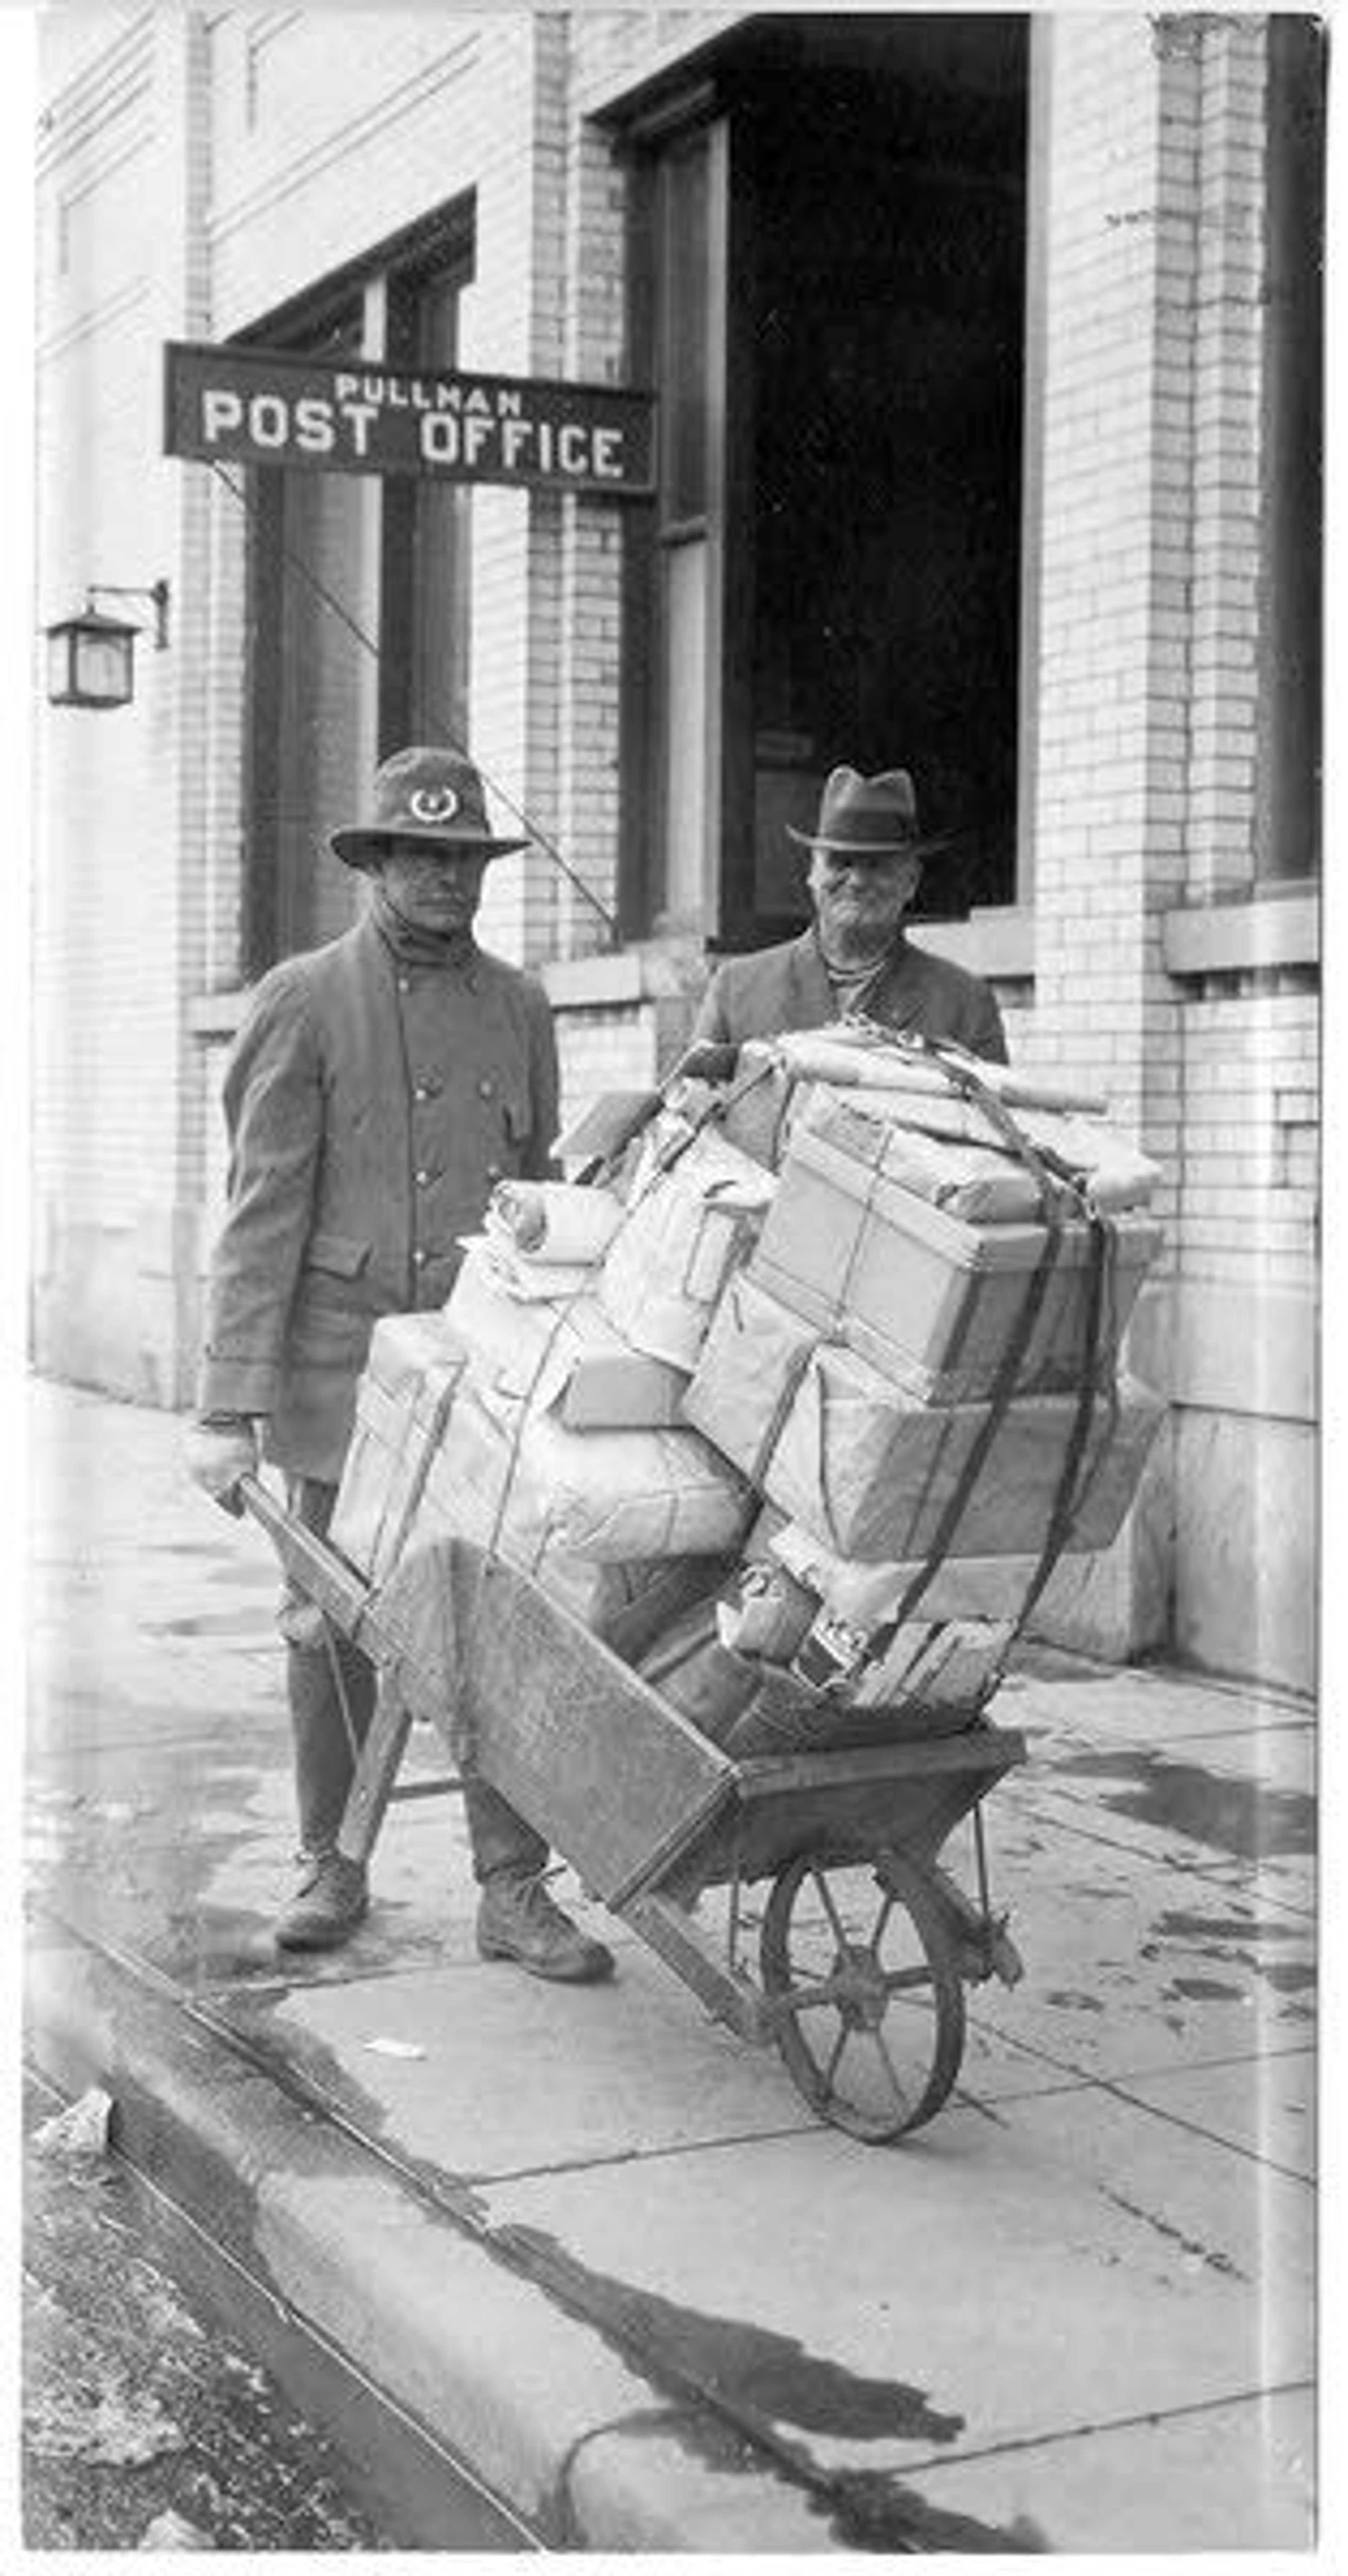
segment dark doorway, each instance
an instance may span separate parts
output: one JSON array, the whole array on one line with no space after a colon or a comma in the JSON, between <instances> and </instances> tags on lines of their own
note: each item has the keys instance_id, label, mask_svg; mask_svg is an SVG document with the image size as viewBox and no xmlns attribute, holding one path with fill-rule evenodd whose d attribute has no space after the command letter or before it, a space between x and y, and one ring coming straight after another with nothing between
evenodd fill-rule
<instances>
[{"instance_id":1,"label":"dark doorway","mask_svg":"<svg viewBox=\"0 0 1348 2576\"><path fill-rule=\"evenodd\" d=\"M1025 21L900 19L776 22L779 51L734 88L732 181L731 468L727 509L727 800L722 932L728 944L754 944L803 918L800 872L784 824L814 819L821 779L835 763L909 767L917 782L924 828L958 836L927 882L925 910L946 915L1014 896L1025 219L1027 40Z\"/></svg>"}]
</instances>

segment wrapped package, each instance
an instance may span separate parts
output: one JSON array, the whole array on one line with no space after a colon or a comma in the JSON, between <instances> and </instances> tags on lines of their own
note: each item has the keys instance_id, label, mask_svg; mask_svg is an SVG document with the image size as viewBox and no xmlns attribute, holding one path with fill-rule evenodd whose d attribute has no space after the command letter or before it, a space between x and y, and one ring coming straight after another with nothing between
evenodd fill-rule
<instances>
[{"instance_id":1,"label":"wrapped package","mask_svg":"<svg viewBox=\"0 0 1348 2576\"><path fill-rule=\"evenodd\" d=\"M687 1373L629 1347L592 1294L573 1294L563 1300L532 1300L518 1293L516 1272L491 1243L481 1239L470 1243L445 1311L446 1319L471 1353L474 1378L543 1409L553 1408L569 1429L644 1428L679 1424Z\"/></svg>"},{"instance_id":2,"label":"wrapped package","mask_svg":"<svg viewBox=\"0 0 1348 2576\"><path fill-rule=\"evenodd\" d=\"M752 1496L735 1469L691 1429L570 1431L550 1412L536 1410L476 1381L470 1369L462 1380L424 1487L423 1504L440 1512L445 1525L489 1542L499 1523L500 1552L530 1571L552 1550L610 1565L654 1557L728 1554L737 1547L749 1517Z\"/></svg>"},{"instance_id":3,"label":"wrapped package","mask_svg":"<svg viewBox=\"0 0 1348 2576\"><path fill-rule=\"evenodd\" d=\"M492 1543L506 1561L517 1565L594 1634L628 1656L630 1640L640 1649L667 1621L672 1581L682 1587L673 1597L681 1607L686 1576L696 1574L699 1590L721 1573L725 1559L712 1559L712 1576L703 1576L703 1560L649 1558L623 1562L603 1562L580 1556L548 1539L540 1548L511 1529L495 1533L495 1516L479 1493L467 1496L448 1490L444 1478L432 1475L424 1486L403 1546L406 1559L436 1540L459 1535L485 1548Z\"/></svg>"},{"instance_id":4,"label":"wrapped package","mask_svg":"<svg viewBox=\"0 0 1348 2576\"><path fill-rule=\"evenodd\" d=\"M808 1129L927 1201L974 1225L1037 1221L1042 1211L1041 1191L1032 1171L1012 1154L985 1145L932 1138L885 1117L871 1105L864 1110L825 1097L813 1103L808 1118Z\"/></svg>"},{"instance_id":5,"label":"wrapped package","mask_svg":"<svg viewBox=\"0 0 1348 2576\"><path fill-rule=\"evenodd\" d=\"M905 1046L900 1034L875 1030L853 1022L839 1022L814 1030L783 1033L771 1042L784 1064L799 1077L830 1084L918 1094L946 1092L954 1087L941 1062L919 1044ZM951 1040L942 1050L946 1057L1014 1109L1031 1107L1103 1115L1106 1105L1098 1096L966 1053Z\"/></svg>"},{"instance_id":6,"label":"wrapped package","mask_svg":"<svg viewBox=\"0 0 1348 2576\"><path fill-rule=\"evenodd\" d=\"M1038 1191L1030 1169L1007 1143L1004 1131L982 1105L952 1092L943 1098L812 1086L800 1095L798 1115L812 1130L847 1145L850 1122L859 1118L888 1131L883 1149L862 1143L863 1160L884 1162L892 1177L973 1222L1004 1222L1038 1213ZM1066 1180L1104 1214L1145 1208L1161 1178L1160 1168L1118 1129L1082 1113L1018 1107L1013 1112L1015 1126L1047 1159L1051 1176Z\"/></svg>"},{"instance_id":7,"label":"wrapped package","mask_svg":"<svg viewBox=\"0 0 1348 2576\"><path fill-rule=\"evenodd\" d=\"M417 1508L427 1473L469 1356L441 1314L412 1313L381 1318L374 1326L366 1367L358 1384L355 1419L329 1533L332 1545L371 1580L382 1581L396 1564Z\"/></svg>"},{"instance_id":8,"label":"wrapped package","mask_svg":"<svg viewBox=\"0 0 1348 2576\"><path fill-rule=\"evenodd\" d=\"M807 1364L820 1338L818 1330L768 1292L748 1270L733 1274L716 1309L683 1400L684 1419L703 1432L753 1483L759 1485Z\"/></svg>"},{"instance_id":9,"label":"wrapped package","mask_svg":"<svg viewBox=\"0 0 1348 2576\"><path fill-rule=\"evenodd\" d=\"M622 1202L608 1189L571 1183L511 1180L498 1182L489 1202L484 1222L489 1237L506 1237L520 1260L589 1266L601 1258L623 1218Z\"/></svg>"},{"instance_id":10,"label":"wrapped package","mask_svg":"<svg viewBox=\"0 0 1348 2576\"><path fill-rule=\"evenodd\" d=\"M499 1232L460 1236L459 1243L466 1256L478 1251L489 1256L497 1279L519 1303L534 1302L544 1305L566 1302L594 1291L597 1279L594 1265L587 1263L552 1263L521 1256L506 1234Z\"/></svg>"},{"instance_id":11,"label":"wrapped package","mask_svg":"<svg viewBox=\"0 0 1348 2576\"><path fill-rule=\"evenodd\" d=\"M811 1356L763 1476L766 1497L840 1555L871 1563L923 1558L933 1544L990 1411L985 1403L934 1408L902 1391L842 1345L821 1343ZM1041 1548L1048 1533L1074 1431L1079 1399L1074 1395L1016 1395L1006 1405L947 1543L950 1552L970 1556L1024 1555ZM1096 1391L1065 1546L1094 1551L1109 1544L1124 1519L1165 1408L1160 1399L1127 1380L1117 1391Z\"/></svg>"},{"instance_id":12,"label":"wrapped package","mask_svg":"<svg viewBox=\"0 0 1348 2576\"><path fill-rule=\"evenodd\" d=\"M865 1640L830 1637L813 1596L784 1576L761 1625L769 1587L743 1579L766 1570L746 1568L715 1597L698 1601L660 1632L638 1661L642 1677L703 1733L737 1755L815 1750L947 1730L970 1723L992 1689L1009 1631L1007 1624L912 1622L868 1656Z\"/></svg>"},{"instance_id":13,"label":"wrapped package","mask_svg":"<svg viewBox=\"0 0 1348 2576\"><path fill-rule=\"evenodd\" d=\"M1049 1239L1039 1223L970 1224L906 1187L857 1147L874 1122L854 1120L845 1137L820 1131L813 1117L796 1125L751 1264L751 1276L804 1319L841 1339L896 1383L934 1405L974 1402L991 1395ZM1053 1263L1015 1376L1018 1388L1045 1391L1076 1386L1085 1364L1094 1237L1085 1221L1064 1223L1054 1248ZM1123 1216L1110 1225L1097 1365L1112 1361L1146 1270L1160 1249L1161 1229L1144 1217Z\"/></svg>"},{"instance_id":14,"label":"wrapped package","mask_svg":"<svg viewBox=\"0 0 1348 2576\"><path fill-rule=\"evenodd\" d=\"M606 1313L628 1343L680 1368L694 1368L712 1311L729 1274L748 1256L775 1185L771 1174L706 1129L697 1133L672 1162L663 1162L658 1120L644 1140L649 1156L633 1177L625 1220L609 1246L600 1273L600 1297Z\"/></svg>"},{"instance_id":15,"label":"wrapped package","mask_svg":"<svg viewBox=\"0 0 1348 2576\"><path fill-rule=\"evenodd\" d=\"M923 1565L921 1559L866 1563L837 1554L799 1522L784 1519L774 1506L768 1506L748 1534L746 1549L770 1555L795 1580L841 1620L867 1634L892 1618ZM917 1607L923 1620L1016 1621L1039 1567L1038 1554L995 1557L946 1556L922 1592ZM1079 1562L1065 1552L1059 1563Z\"/></svg>"},{"instance_id":16,"label":"wrapped package","mask_svg":"<svg viewBox=\"0 0 1348 2576\"><path fill-rule=\"evenodd\" d=\"M726 1141L774 1173L780 1166L795 1115L806 1088L780 1058L772 1042L748 1041L740 1048L737 1075L725 1087L716 1114L717 1126Z\"/></svg>"}]
</instances>

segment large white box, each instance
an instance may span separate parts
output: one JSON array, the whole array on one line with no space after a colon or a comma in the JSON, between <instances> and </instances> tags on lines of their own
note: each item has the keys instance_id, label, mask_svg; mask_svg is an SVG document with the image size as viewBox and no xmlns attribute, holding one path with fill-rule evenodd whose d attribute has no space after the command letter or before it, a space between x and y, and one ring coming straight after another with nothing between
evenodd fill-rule
<instances>
[{"instance_id":1,"label":"large white box","mask_svg":"<svg viewBox=\"0 0 1348 2576\"><path fill-rule=\"evenodd\" d=\"M904 1392L841 1344L820 1343L809 1359L761 1479L766 1497L839 1555L865 1563L926 1557L991 1411L986 1403L936 1408ZM1076 1422L1078 1398L1074 1395L1016 1395L1006 1404L947 1543L950 1552L967 1557L1034 1554L1047 1537ZM1101 1550L1114 1538L1130 1505L1165 1406L1160 1399L1129 1380L1113 1393L1100 1389L1094 1397L1074 1509L1063 1543L1074 1550Z\"/></svg>"},{"instance_id":2,"label":"large white box","mask_svg":"<svg viewBox=\"0 0 1348 2576\"><path fill-rule=\"evenodd\" d=\"M420 1511L436 1513L442 1526L499 1546L512 1561L530 1571L552 1549L602 1564L693 1555L729 1555L738 1545L755 1505L751 1490L728 1462L692 1429L570 1431L551 1413L534 1410L477 1383L470 1369L465 1372L426 1478Z\"/></svg>"},{"instance_id":3,"label":"large white box","mask_svg":"<svg viewBox=\"0 0 1348 2576\"><path fill-rule=\"evenodd\" d=\"M752 1277L821 1332L836 1336L898 1385L935 1405L979 1401L992 1393L1048 1240L1048 1229L1037 1222L973 1225L891 1178L880 1146L873 1161L862 1159L861 1139L885 1135L874 1121L856 1120L848 1149L810 1123L795 1129L750 1267ZM1048 1393L1078 1384L1085 1364L1092 1231L1083 1220L1063 1225L1044 1292L1015 1375L1018 1389ZM1111 1362L1145 1272L1161 1247L1161 1229L1148 1218L1123 1216L1111 1227L1101 1320L1100 1361Z\"/></svg>"}]
</instances>

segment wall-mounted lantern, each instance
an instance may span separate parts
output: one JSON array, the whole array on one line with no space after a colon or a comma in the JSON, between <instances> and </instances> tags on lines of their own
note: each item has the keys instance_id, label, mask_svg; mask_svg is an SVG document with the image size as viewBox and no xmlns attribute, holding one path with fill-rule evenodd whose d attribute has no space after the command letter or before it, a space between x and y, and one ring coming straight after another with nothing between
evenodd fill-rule
<instances>
[{"instance_id":1,"label":"wall-mounted lantern","mask_svg":"<svg viewBox=\"0 0 1348 2576\"><path fill-rule=\"evenodd\" d=\"M163 579L143 589L99 584L87 585L85 608L79 613L45 629L48 651L48 700L54 705L108 709L128 704L134 695L134 642L142 628L126 619L101 612L94 603L100 597L147 599L153 605L155 650L167 648L169 584Z\"/></svg>"}]
</instances>

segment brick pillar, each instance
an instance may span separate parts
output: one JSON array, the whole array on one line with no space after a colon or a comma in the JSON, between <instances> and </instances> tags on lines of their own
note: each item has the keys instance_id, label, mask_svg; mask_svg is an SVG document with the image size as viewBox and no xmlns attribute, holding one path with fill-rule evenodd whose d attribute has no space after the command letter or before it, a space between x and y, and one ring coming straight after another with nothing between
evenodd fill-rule
<instances>
[{"instance_id":1,"label":"brick pillar","mask_svg":"<svg viewBox=\"0 0 1348 2576\"><path fill-rule=\"evenodd\" d=\"M1183 894L1189 782L1190 595L1194 537L1193 305L1201 123L1200 62L1146 18L1061 15L1036 19L1033 152L1040 175L1031 258L1040 286L1029 358L1033 415L1042 422L1038 556L1026 564L1040 649L1027 679L1037 956L1034 1022L1024 1053L1096 1091L1169 1170L1159 1213L1174 1215L1181 1035L1177 1008L1161 957L1161 915ZM1071 1575L1054 1580L1052 1625L1066 1640L1117 1654L1160 1640L1167 1630L1171 1503L1162 1465L1121 1541L1082 1587Z\"/></svg>"},{"instance_id":2,"label":"brick pillar","mask_svg":"<svg viewBox=\"0 0 1348 2576\"><path fill-rule=\"evenodd\" d=\"M502 144L478 187L478 279L466 303L462 364L549 377L566 372L566 236L568 35L564 17L540 12L492 28L491 88ZM559 791L564 566L568 524L576 503L548 492L529 497L479 487L473 498L472 741L479 758L551 842L563 844ZM553 859L537 847L491 870L481 919L484 940L528 965L558 952L568 897Z\"/></svg>"},{"instance_id":3,"label":"brick pillar","mask_svg":"<svg viewBox=\"0 0 1348 2576\"><path fill-rule=\"evenodd\" d=\"M177 1033L175 1140L172 1176L165 1175L165 1199L139 1209L140 1262L147 1293L170 1307L172 1320L164 1393L170 1403L190 1400L198 1348L202 1134L205 1105L201 1050L188 1032L182 1000L199 983L207 941L211 872L212 772L210 738L212 700L208 664L212 593L213 498L206 468L166 458L156 468L164 483L165 516L172 529L170 685L160 755L171 783L165 818L169 837L164 873L175 889ZM154 264L148 280L152 341L148 354L152 368L161 365L160 342L210 337L209 253L205 225L209 194L210 115L209 48L202 13L159 0L155 13L154 117L156 137Z\"/></svg>"},{"instance_id":4,"label":"brick pillar","mask_svg":"<svg viewBox=\"0 0 1348 2576\"><path fill-rule=\"evenodd\" d=\"M1035 43L1049 51L1049 78L1039 86L1045 129L1031 144L1047 161L1042 346L1030 358L1041 374L1043 500L1039 560L1026 573L1037 585L1040 652L1031 683L1036 790L1031 820L1037 910L1035 1057L1106 1092L1112 1109L1168 1162L1175 1152L1176 1030L1160 953L1159 916L1183 891L1188 747L1188 590L1191 577L1191 318L1197 68L1155 44L1149 20L1063 16L1035 23Z\"/></svg>"},{"instance_id":5,"label":"brick pillar","mask_svg":"<svg viewBox=\"0 0 1348 2576\"><path fill-rule=\"evenodd\" d=\"M1040 651L1029 680L1037 973L1032 1051L1039 1061L1095 1085L1169 1172L1158 1210L1170 1227L1170 1254L1132 1335L1149 1373L1169 1389L1181 1268L1214 1220L1181 1185L1182 1148L1191 1179L1198 1129L1183 1124L1186 1036L1183 995L1161 960L1163 914L1252 884L1259 833L1259 650L1268 593L1264 359L1267 31L1264 20L1202 15L1111 19L1063 13L1037 23L1042 305L1030 367L1043 423L1041 545L1030 565ZM1122 1652L1169 1639L1175 1560L1170 1454L1157 1466L1141 1507L1077 1605L1079 1640ZM1237 1107L1228 1141L1244 1178L1250 1176Z\"/></svg>"},{"instance_id":6,"label":"brick pillar","mask_svg":"<svg viewBox=\"0 0 1348 2576\"><path fill-rule=\"evenodd\" d=\"M568 506L563 534L559 742L559 814L567 859L610 912L616 911L620 793L620 662L625 504L581 498ZM610 139L600 129L572 118L567 207L566 262L569 285L566 372L588 382L620 382L623 368L626 243L626 181L613 160ZM558 954L577 958L607 944L603 918L573 887L562 887L558 919Z\"/></svg>"}]
</instances>

